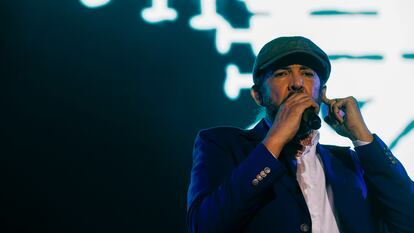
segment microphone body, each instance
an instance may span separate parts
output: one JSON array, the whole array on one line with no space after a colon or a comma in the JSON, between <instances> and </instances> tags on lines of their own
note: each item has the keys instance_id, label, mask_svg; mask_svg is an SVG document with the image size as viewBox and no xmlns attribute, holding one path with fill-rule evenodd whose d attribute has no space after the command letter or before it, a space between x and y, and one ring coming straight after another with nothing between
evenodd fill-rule
<instances>
[{"instance_id":1,"label":"microphone body","mask_svg":"<svg viewBox=\"0 0 414 233\"><path fill-rule=\"evenodd\" d=\"M316 130L320 128L321 126L321 120L314 110L315 110L314 107L309 107L303 112L301 121L299 129L296 135L300 138L307 135L311 130ZM290 92L285 100L286 100L296 93L303 93L303 91L297 90L296 91L292 91Z\"/></svg>"},{"instance_id":2,"label":"microphone body","mask_svg":"<svg viewBox=\"0 0 414 233\"><path fill-rule=\"evenodd\" d=\"M303 113L301 121L298 132L297 133L297 139L299 140L307 136L310 131L319 129L321 126L321 120L318 115L314 112L314 108L312 107L308 108L303 112Z\"/></svg>"}]
</instances>

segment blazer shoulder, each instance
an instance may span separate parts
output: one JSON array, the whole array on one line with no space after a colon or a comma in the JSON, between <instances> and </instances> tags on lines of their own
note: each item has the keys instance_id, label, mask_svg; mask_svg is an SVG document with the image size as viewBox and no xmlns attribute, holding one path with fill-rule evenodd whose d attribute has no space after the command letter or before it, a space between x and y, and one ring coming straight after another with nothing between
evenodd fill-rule
<instances>
[{"instance_id":1,"label":"blazer shoulder","mask_svg":"<svg viewBox=\"0 0 414 233\"><path fill-rule=\"evenodd\" d=\"M228 139L234 137L238 137L240 136L247 135L249 131L247 130L236 127L226 126L216 126L218 127L213 127L200 130L197 135L197 138L206 140L216 139L220 140L221 139Z\"/></svg>"},{"instance_id":2,"label":"blazer shoulder","mask_svg":"<svg viewBox=\"0 0 414 233\"><path fill-rule=\"evenodd\" d=\"M346 154L353 153L353 149L352 151L349 146L340 146L332 145L320 144L320 146L321 146L328 150L332 153Z\"/></svg>"}]
</instances>

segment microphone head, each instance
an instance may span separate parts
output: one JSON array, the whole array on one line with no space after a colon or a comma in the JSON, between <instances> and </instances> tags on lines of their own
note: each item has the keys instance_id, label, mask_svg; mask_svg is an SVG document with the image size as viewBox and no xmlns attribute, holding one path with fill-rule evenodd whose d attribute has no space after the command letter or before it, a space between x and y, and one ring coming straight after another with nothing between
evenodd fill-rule
<instances>
[{"instance_id":1,"label":"microphone head","mask_svg":"<svg viewBox=\"0 0 414 233\"><path fill-rule=\"evenodd\" d=\"M320 128L321 126L321 120L318 115L314 112L314 108L312 106L304 111L302 119L308 128L316 130Z\"/></svg>"},{"instance_id":2,"label":"microphone head","mask_svg":"<svg viewBox=\"0 0 414 233\"><path fill-rule=\"evenodd\" d=\"M321 126L321 120L315 113L316 118L314 118L309 121L308 122L308 127L315 130L319 129Z\"/></svg>"}]
</instances>

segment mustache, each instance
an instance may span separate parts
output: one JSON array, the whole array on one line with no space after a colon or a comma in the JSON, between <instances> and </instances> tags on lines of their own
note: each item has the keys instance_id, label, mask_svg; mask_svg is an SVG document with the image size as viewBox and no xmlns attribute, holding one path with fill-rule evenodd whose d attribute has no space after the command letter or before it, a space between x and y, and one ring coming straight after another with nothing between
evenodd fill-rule
<instances>
[{"instance_id":1,"label":"mustache","mask_svg":"<svg viewBox=\"0 0 414 233\"><path fill-rule=\"evenodd\" d=\"M303 93L305 92L301 89L299 90L293 90L289 91L289 92L285 99L283 100L281 104L282 104L293 95L299 93Z\"/></svg>"},{"instance_id":2,"label":"mustache","mask_svg":"<svg viewBox=\"0 0 414 233\"><path fill-rule=\"evenodd\" d=\"M293 94L299 93L303 93L305 92L301 89L302 90L295 90L289 91L287 98L291 97Z\"/></svg>"}]
</instances>

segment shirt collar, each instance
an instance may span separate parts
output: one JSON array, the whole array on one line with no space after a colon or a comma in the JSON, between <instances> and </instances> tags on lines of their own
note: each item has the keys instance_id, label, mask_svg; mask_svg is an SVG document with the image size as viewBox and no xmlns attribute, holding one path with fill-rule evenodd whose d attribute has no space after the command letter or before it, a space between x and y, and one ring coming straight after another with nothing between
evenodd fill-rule
<instances>
[{"instance_id":1,"label":"shirt collar","mask_svg":"<svg viewBox=\"0 0 414 233\"><path fill-rule=\"evenodd\" d=\"M302 151L302 152L297 154L296 157L303 157L309 155L309 154L314 155L316 154L316 147L319 141L320 136L319 135L319 131L315 130L314 129L307 139L304 140L309 141L310 139L310 142L305 142L302 144L304 147Z\"/></svg>"}]
</instances>

